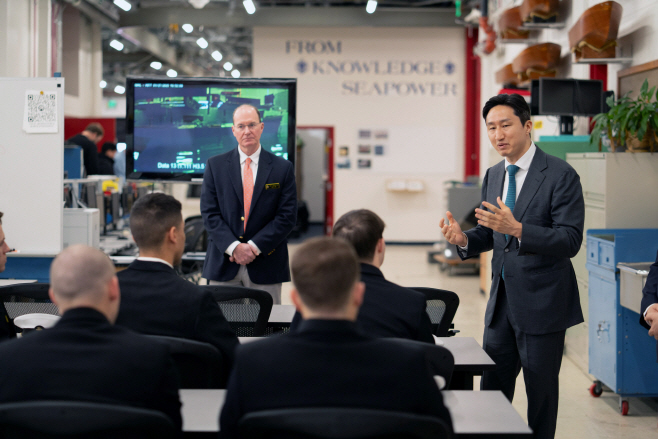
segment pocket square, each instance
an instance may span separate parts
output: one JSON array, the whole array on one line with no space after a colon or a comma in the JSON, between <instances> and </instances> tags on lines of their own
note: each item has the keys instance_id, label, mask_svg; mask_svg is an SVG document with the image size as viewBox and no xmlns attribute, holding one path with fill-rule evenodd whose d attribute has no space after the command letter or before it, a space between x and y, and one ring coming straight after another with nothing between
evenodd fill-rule
<instances>
[{"instance_id":1,"label":"pocket square","mask_svg":"<svg viewBox=\"0 0 658 439\"><path fill-rule=\"evenodd\" d=\"M280 187L280 183L270 183L265 185L265 190L274 189L279 189Z\"/></svg>"}]
</instances>

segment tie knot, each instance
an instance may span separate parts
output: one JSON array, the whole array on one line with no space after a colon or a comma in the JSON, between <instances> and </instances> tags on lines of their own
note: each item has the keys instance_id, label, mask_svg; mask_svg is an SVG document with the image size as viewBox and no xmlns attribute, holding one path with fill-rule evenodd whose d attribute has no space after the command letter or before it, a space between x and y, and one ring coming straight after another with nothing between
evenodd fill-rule
<instances>
[{"instance_id":1,"label":"tie knot","mask_svg":"<svg viewBox=\"0 0 658 439\"><path fill-rule=\"evenodd\" d=\"M514 165L509 165L507 168L507 170L510 176L514 176L520 168L518 166Z\"/></svg>"},{"instance_id":2,"label":"tie knot","mask_svg":"<svg viewBox=\"0 0 658 439\"><path fill-rule=\"evenodd\" d=\"M251 162L252 162L251 158L248 157L246 160L246 166L250 166Z\"/></svg>"}]
</instances>

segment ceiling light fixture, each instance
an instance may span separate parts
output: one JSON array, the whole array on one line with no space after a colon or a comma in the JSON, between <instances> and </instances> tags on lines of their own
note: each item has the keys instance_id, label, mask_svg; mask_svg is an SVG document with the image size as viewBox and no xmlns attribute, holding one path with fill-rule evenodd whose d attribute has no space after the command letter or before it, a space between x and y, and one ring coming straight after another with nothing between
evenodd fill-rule
<instances>
[{"instance_id":1,"label":"ceiling light fixture","mask_svg":"<svg viewBox=\"0 0 658 439\"><path fill-rule=\"evenodd\" d=\"M162 63L157 61L154 61L150 63L150 67L156 70L160 70L162 67Z\"/></svg>"},{"instance_id":2,"label":"ceiling light fixture","mask_svg":"<svg viewBox=\"0 0 658 439\"><path fill-rule=\"evenodd\" d=\"M109 44L111 47L118 51L122 51L124 47L124 44L119 41L115 39L116 40L112 40Z\"/></svg>"},{"instance_id":3,"label":"ceiling light fixture","mask_svg":"<svg viewBox=\"0 0 658 439\"><path fill-rule=\"evenodd\" d=\"M221 61L223 57L223 56L219 51L215 50L211 55L216 61Z\"/></svg>"},{"instance_id":4,"label":"ceiling light fixture","mask_svg":"<svg viewBox=\"0 0 658 439\"><path fill-rule=\"evenodd\" d=\"M100 88L105 89L107 86L107 82L103 80L101 80L99 84L100 86Z\"/></svg>"},{"instance_id":5,"label":"ceiling light fixture","mask_svg":"<svg viewBox=\"0 0 658 439\"><path fill-rule=\"evenodd\" d=\"M227 71L228 71L232 70L233 66L232 63L227 61L228 62L224 63L223 68Z\"/></svg>"},{"instance_id":6,"label":"ceiling light fixture","mask_svg":"<svg viewBox=\"0 0 658 439\"><path fill-rule=\"evenodd\" d=\"M169 69L166 74L167 74L168 77L177 77L177 71L173 70L174 69Z\"/></svg>"},{"instance_id":7,"label":"ceiling light fixture","mask_svg":"<svg viewBox=\"0 0 658 439\"><path fill-rule=\"evenodd\" d=\"M366 6L366 12L370 14L374 13L377 7L377 0L368 0L368 2Z\"/></svg>"},{"instance_id":8,"label":"ceiling light fixture","mask_svg":"<svg viewBox=\"0 0 658 439\"><path fill-rule=\"evenodd\" d=\"M189 24L184 24L183 23L182 28L186 33L191 33L194 29L193 25Z\"/></svg>"},{"instance_id":9,"label":"ceiling light fixture","mask_svg":"<svg viewBox=\"0 0 658 439\"><path fill-rule=\"evenodd\" d=\"M123 94L125 91L125 87L121 86L122 85L118 85L114 88L114 92L118 94Z\"/></svg>"},{"instance_id":10,"label":"ceiling light fixture","mask_svg":"<svg viewBox=\"0 0 658 439\"><path fill-rule=\"evenodd\" d=\"M256 10L255 3L254 5L253 0L244 0L243 3L245 9L248 14L254 14Z\"/></svg>"},{"instance_id":11,"label":"ceiling light fixture","mask_svg":"<svg viewBox=\"0 0 658 439\"><path fill-rule=\"evenodd\" d=\"M201 9L206 6L209 2L211 0L188 0L191 5L195 8L197 9Z\"/></svg>"},{"instance_id":12,"label":"ceiling light fixture","mask_svg":"<svg viewBox=\"0 0 658 439\"><path fill-rule=\"evenodd\" d=\"M208 41L201 37L196 42L200 48L205 49L208 47Z\"/></svg>"},{"instance_id":13,"label":"ceiling light fixture","mask_svg":"<svg viewBox=\"0 0 658 439\"><path fill-rule=\"evenodd\" d=\"M131 3L126 0L114 0L113 3L120 8L125 11L128 12L132 7Z\"/></svg>"},{"instance_id":14,"label":"ceiling light fixture","mask_svg":"<svg viewBox=\"0 0 658 439\"><path fill-rule=\"evenodd\" d=\"M236 69L231 72L232 77L237 79L238 78L240 77L240 73L239 70Z\"/></svg>"}]
</instances>

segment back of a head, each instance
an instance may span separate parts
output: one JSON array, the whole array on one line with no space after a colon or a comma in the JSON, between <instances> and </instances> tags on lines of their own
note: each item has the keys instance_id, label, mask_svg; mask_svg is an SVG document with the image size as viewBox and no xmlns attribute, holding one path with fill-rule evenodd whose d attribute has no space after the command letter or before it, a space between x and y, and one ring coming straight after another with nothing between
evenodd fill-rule
<instances>
[{"instance_id":1,"label":"back of a head","mask_svg":"<svg viewBox=\"0 0 658 439\"><path fill-rule=\"evenodd\" d=\"M102 147L101 149L101 153L104 154L109 151L117 151L117 145L111 142L105 142Z\"/></svg>"},{"instance_id":2,"label":"back of a head","mask_svg":"<svg viewBox=\"0 0 658 439\"><path fill-rule=\"evenodd\" d=\"M73 245L63 250L54 260L50 268L50 285L54 296L62 304L83 302L88 304L101 303L107 291L109 282L115 275L115 269L110 259L100 250L82 245Z\"/></svg>"},{"instance_id":3,"label":"back of a head","mask_svg":"<svg viewBox=\"0 0 658 439\"><path fill-rule=\"evenodd\" d=\"M181 203L172 196L161 193L152 193L139 197L132 207L130 214L130 227L133 238L140 249L157 250L161 247L164 241L166 233L173 227L179 227L182 220L182 208Z\"/></svg>"},{"instance_id":4,"label":"back of a head","mask_svg":"<svg viewBox=\"0 0 658 439\"><path fill-rule=\"evenodd\" d=\"M83 130L94 134L101 137L104 135L104 129L101 124L96 122L92 122Z\"/></svg>"},{"instance_id":5,"label":"back of a head","mask_svg":"<svg viewBox=\"0 0 658 439\"><path fill-rule=\"evenodd\" d=\"M359 278L359 266L357 257L351 245L342 239L319 237L306 240L295 253L292 259L291 268L293 284L304 304L314 312L333 312L343 310L349 302L350 297L355 284Z\"/></svg>"},{"instance_id":6,"label":"back of a head","mask_svg":"<svg viewBox=\"0 0 658 439\"><path fill-rule=\"evenodd\" d=\"M385 223L378 215L371 211L366 209L360 209L358 210L353 210L341 216L335 224L333 230L333 236L344 239L353 245L360 261L372 261L375 254L377 243L383 236L383 231L385 227Z\"/></svg>"}]
</instances>

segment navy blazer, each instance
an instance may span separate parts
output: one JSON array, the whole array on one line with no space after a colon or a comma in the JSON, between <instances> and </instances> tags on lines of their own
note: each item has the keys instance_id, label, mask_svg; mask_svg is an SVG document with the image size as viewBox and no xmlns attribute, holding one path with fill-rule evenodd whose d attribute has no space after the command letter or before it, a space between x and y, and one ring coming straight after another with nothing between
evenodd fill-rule
<instances>
[{"instance_id":1,"label":"navy blazer","mask_svg":"<svg viewBox=\"0 0 658 439\"><path fill-rule=\"evenodd\" d=\"M226 251L230 244L236 241L246 243L251 239L262 252L247 268L250 280L258 284L272 284L290 281L289 261L287 245L287 237L296 224L297 200L294 170L292 163L261 148L256 179L246 230L244 230L244 220L243 191L238 148L229 152L209 158L205 170L200 205L205 227L208 232L209 241L202 277L217 281L229 281L236 277L239 267L237 263L230 261Z\"/></svg>"},{"instance_id":2,"label":"navy blazer","mask_svg":"<svg viewBox=\"0 0 658 439\"><path fill-rule=\"evenodd\" d=\"M658 252L657 254L656 261L650 267L649 273L644 287L642 291L643 295L641 306L640 324L649 330L651 328L644 319L644 311L651 305L658 302ZM657 362L658 360L658 341L657 343Z\"/></svg>"},{"instance_id":3,"label":"navy blazer","mask_svg":"<svg viewBox=\"0 0 658 439\"><path fill-rule=\"evenodd\" d=\"M380 269L371 264L360 263L360 279L365 285L364 299L359 311L357 319L357 325L360 331L369 336L381 338L401 338L436 344L432 335L431 321L426 311L426 298L423 294L387 281ZM292 330L296 329L302 320L301 314L296 311L291 326Z\"/></svg>"},{"instance_id":4,"label":"navy blazer","mask_svg":"<svg viewBox=\"0 0 658 439\"><path fill-rule=\"evenodd\" d=\"M116 324L140 333L184 338L212 344L221 352L223 367L222 382L226 382L234 360L234 349L240 343L211 294L177 275L174 269L161 262L135 260L129 267L117 274L121 292L121 302Z\"/></svg>"},{"instance_id":5,"label":"navy blazer","mask_svg":"<svg viewBox=\"0 0 658 439\"><path fill-rule=\"evenodd\" d=\"M0 344L0 403L36 400L67 400L126 405L161 411L170 417L179 430L182 426L177 374L167 346L124 328L110 324L103 314L91 308L77 308L67 311L53 328L29 334L21 338Z\"/></svg>"},{"instance_id":6,"label":"navy blazer","mask_svg":"<svg viewBox=\"0 0 658 439\"><path fill-rule=\"evenodd\" d=\"M247 413L268 409L314 407L351 407L398 411L439 417L452 427L450 415L443 403L442 396L432 376L429 360L423 346L399 344L392 340L371 338L359 332L353 323L345 320L307 320L302 322L296 332L241 345L237 349L236 365L231 375L220 420L220 438L239 438L238 422Z\"/></svg>"},{"instance_id":7,"label":"navy blazer","mask_svg":"<svg viewBox=\"0 0 658 439\"><path fill-rule=\"evenodd\" d=\"M491 291L485 315L485 325L489 326L493 317L502 268L504 263L505 286L513 324L518 329L529 334L545 334L560 331L584 321L581 308L576 278L570 259L576 255L580 249L583 237L584 217L584 201L579 177L575 170L565 161L550 155L537 148L513 211L515 219L521 222L523 227L521 243L515 236L506 242L505 235L479 225L467 231L468 244L466 253L457 247L458 253L463 260L493 249L492 270L493 277ZM500 162L487 170L482 187L482 199L498 207L496 197L502 197L505 174L505 161Z\"/></svg>"}]
</instances>

